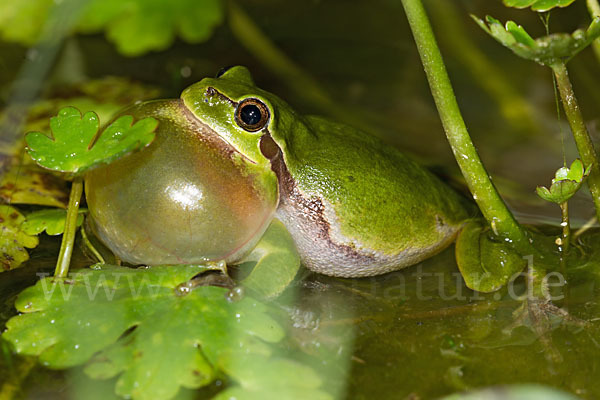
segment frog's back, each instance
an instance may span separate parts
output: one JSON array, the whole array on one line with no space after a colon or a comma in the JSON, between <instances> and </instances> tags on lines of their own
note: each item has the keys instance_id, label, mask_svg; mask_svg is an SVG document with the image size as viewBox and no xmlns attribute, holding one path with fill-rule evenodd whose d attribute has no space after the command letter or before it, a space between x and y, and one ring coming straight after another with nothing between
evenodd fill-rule
<instances>
[{"instance_id":1,"label":"frog's back","mask_svg":"<svg viewBox=\"0 0 600 400\"><path fill-rule=\"evenodd\" d=\"M304 262L311 270L330 275L352 277L376 275L414 264L440 251L453 241L464 220L473 215L472 209L463 198L428 171L395 149L376 138L347 126L317 117L306 117L303 124L309 129L291 130L295 133L279 140L277 144L287 146L286 153L273 160L273 167L280 181L280 203L277 214L294 237Z\"/></svg>"}]
</instances>

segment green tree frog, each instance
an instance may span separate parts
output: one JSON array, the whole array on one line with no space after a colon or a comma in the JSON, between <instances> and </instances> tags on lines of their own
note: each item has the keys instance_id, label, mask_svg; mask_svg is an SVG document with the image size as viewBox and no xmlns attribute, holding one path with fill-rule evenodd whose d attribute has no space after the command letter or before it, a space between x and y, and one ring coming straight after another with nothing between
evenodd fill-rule
<instances>
[{"instance_id":1,"label":"green tree frog","mask_svg":"<svg viewBox=\"0 0 600 400\"><path fill-rule=\"evenodd\" d=\"M143 102L125 111L137 118L151 116L159 120L158 136L148 148L93 171L84 178L92 231L122 260L135 264L182 264L221 260L235 264L243 261L256 245L274 219L281 221L291 236L304 265L313 271L338 277L361 277L381 274L414 264L442 250L453 241L465 220L474 215L473 206L435 176L391 146L374 137L345 125L320 117L300 115L278 97L256 87L246 67L236 66L223 72L216 78L206 78L184 90L180 99Z\"/></svg>"}]
</instances>

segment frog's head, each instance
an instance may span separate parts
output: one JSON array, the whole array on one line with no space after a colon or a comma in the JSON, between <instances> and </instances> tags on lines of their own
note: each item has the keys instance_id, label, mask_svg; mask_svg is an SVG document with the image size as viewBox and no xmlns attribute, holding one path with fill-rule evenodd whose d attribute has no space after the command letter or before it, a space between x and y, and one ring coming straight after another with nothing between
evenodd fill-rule
<instances>
[{"instance_id":1,"label":"frog's head","mask_svg":"<svg viewBox=\"0 0 600 400\"><path fill-rule=\"evenodd\" d=\"M274 95L256 87L248 69L242 66L236 66L220 71L216 78L206 78L184 90L181 97L185 105L196 118L208 126L224 140L247 158L257 165L269 166L269 160L275 156L280 149L286 152L286 143L290 138L284 137L305 127L301 119L285 102Z\"/></svg>"}]
</instances>

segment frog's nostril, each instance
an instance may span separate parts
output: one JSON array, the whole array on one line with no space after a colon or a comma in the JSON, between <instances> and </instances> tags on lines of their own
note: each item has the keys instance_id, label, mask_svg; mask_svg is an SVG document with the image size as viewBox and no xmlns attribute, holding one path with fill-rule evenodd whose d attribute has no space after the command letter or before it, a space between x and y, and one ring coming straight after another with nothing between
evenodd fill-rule
<instances>
[{"instance_id":1,"label":"frog's nostril","mask_svg":"<svg viewBox=\"0 0 600 400\"><path fill-rule=\"evenodd\" d=\"M217 92L216 91L213 87L208 87L206 90L205 94L207 97L211 97L216 95Z\"/></svg>"}]
</instances>

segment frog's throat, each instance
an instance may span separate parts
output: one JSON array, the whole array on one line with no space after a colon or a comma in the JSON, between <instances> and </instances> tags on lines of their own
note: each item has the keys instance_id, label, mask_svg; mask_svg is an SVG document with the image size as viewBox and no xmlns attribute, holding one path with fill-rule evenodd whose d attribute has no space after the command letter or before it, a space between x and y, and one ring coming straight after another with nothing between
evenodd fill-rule
<instances>
[{"instance_id":1,"label":"frog's throat","mask_svg":"<svg viewBox=\"0 0 600 400\"><path fill-rule=\"evenodd\" d=\"M435 228L441 233L442 239L428 247L422 248L404 248L393 254L387 254L361 245L359 241L344 237L336 228L335 211L330 203L317 197L306 195L298 186L288 170L280 148L276 155L270 158L272 171L277 175L280 196L276 216L286 227L292 236L300 254L304 265L311 270L327 275L341 277L364 277L378 275L413 265L441 251L453 242L460 228L441 223ZM273 141L268 132L260 139Z\"/></svg>"}]
</instances>

